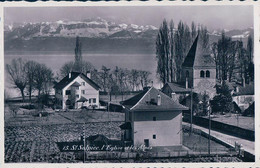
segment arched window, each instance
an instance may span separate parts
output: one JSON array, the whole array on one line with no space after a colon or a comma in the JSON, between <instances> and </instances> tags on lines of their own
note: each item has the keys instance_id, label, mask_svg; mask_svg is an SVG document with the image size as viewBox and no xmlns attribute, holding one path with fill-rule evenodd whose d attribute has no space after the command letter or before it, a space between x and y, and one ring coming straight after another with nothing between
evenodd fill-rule
<instances>
[{"instance_id":1,"label":"arched window","mask_svg":"<svg viewBox=\"0 0 260 168\"><path fill-rule=\"evenodd\" d=\"M204 78L205 74L205 73L202 69L200 72L200 77L203 78Z\"/></svg>"},{"instance_id":2,"label":"arched window","mask_svg":"<svg viewBox=\"0 0 260 168\"><path fill-rule=\"evenodd\" d=\"M208 77L209 79L210 75L210 71L208 69L206 72L206 77Z\"/></svg>"},{"instance_id":3,"label":"arched window","mask_svg":"<svg viewBox=\"0 0 260 168\"><path fill-rule=\"evenodd\" d=\"M186 74L186 78L190 77L189 76L189 71L187 69Z\"/></svg>"}]
</instances>

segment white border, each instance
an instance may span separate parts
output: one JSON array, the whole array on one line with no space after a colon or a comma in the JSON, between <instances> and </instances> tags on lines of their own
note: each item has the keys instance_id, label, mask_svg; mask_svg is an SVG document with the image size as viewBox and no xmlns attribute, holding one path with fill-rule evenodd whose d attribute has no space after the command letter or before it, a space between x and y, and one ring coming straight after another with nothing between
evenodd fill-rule
<instances>
[{"instance_id":1,"label":"white border","mask_svg":"<svg viewBox=\"0 0 260 168\"><path fill-rule=\"evenodd\" d=\"M0 33L0 78L2 82L0 84L1 94L0 101L0 109L1 113L0 118L0 167L9 168L24 168L24 167L28 168L32 167L37 168L55 167L57 168L84 167L89 167L93 168L100 167L112 167L116 168L131 167L141 168L148 167L152 168L171 167L193 167L232 167L236 168L255 167L260 167L260 111L259 113L260 107L259 101L260 95L260 88L258 88L260 80L260 33L259 35L260 27L260 2L246 1L233 2L227 1L211 1L205 2L196 0L192 2L188 1L181 1L178 0L174 1L166 1L162 2L154 1L145 1L147 2L136 1L126 2L128 1L112 2L46 2L6 2L0 3ZM67 164L39 163L41 164L33 163L4 163L4 97L4 61L3 24L3 7L33 7L42 6L40 7L57 6L55 7L61 6L65 7L66 6L144 6L165 6L188 5L192 6L195 5L205 5L203 6L212 5L254 5L254 43L255 73L255 106L256 110L255 119L255 151L256 161L252 163L185 163L87 163Z\"/></svg>"}]
</instances>

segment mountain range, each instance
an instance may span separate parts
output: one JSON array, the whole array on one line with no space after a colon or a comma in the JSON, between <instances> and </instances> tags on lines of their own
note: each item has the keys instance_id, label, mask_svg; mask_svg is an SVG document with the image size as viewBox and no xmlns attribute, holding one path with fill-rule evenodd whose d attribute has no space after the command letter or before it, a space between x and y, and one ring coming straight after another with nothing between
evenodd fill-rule
<instances>
[{"instance_id":1,"label":"mountain range","mask_svg":"<svg viewBox=\"0 0 260 168\"><path fill-rule=\"evenodd\" d=\"M60 20L55 22L20 23L6 24L4 27L4 34L5 52L14 51L73 51L75 46L75 37L78 36L81 38L83 51L85 50L91 53L155 53L155 41L158 31L157 27L150 25L142 25L119 23L108 21L101 18L92 18L81 21L64 21ZM241 39L245 42L247 41L247 37L251 34L253 37L253 28L249 28L242 30L225 30L225 34L235 40ZM215 30L209 33L210 43L218 40L221 36L221 30Z\"/></svg>"}]
</instances>

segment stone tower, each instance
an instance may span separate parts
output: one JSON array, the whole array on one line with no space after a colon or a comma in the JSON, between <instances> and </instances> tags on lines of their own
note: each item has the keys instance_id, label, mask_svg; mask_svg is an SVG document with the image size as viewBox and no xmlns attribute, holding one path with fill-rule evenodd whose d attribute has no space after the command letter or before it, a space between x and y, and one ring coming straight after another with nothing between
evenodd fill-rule
<instances>
[{"instance_id":1,"label":"stone tower","mask_svg":"<svg viewBox=\"0 0 260 168\"><path fill-rule=\"evenodd\" d=\"M202 94L206 92L210 97L211 98L215 95L216 91L215 92L216 78L216 67L214 59L211 56L209 50L202 45L202 40L200 39L200 35L198 34L191 47L182 65L182 83L187 82L189 88L193 88L195 93L200 93Z\"/></svg>"}]
</instances>

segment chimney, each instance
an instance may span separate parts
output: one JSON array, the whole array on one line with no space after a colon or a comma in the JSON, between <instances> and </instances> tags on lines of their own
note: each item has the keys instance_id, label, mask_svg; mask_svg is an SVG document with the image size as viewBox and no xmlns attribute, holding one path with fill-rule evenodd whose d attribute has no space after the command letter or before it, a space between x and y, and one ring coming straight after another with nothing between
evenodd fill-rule
<instances>
[{"instance_id":1,"label":"chimney","mask_svg":"<svg viewBox=\"0 0 260 168\"><path fill-rule=\"evenodd\" d=\"M161 104L161 98L160 94L158 94L157 99L157 105L160 106Z\"/></svg>"},{"instance_id":2,"label":"chimney","mask_svg":"<svg viewBox=\"0 0 260 168\"><path fill-rule=\"evenodd\" d=\"M86 74L89 79L91 79L91 72L89 71L88 70L87 74Z\"/></svg>"},{"instance_id":3,"label":"chimney","mask_svg":"<svg viewBox=\"0 0 260 168\"><path fill-rule=\"evenodd\" d=\"M188 86L188 78L186 78L185 87L187 90Z\"/></svg>"},{"instance_id":4,"label":"chimney","mask_svg":"<svg viewBox=\"0 0 260 168\"><path fill-rule=\"evenodd\" d=\"M172 92L171 95L171 96L173 100L173 101L177 101L177 97L176 93Z\"/></svg>"},{"instance_id":5,"label":"chimney","mask_svg":"<svg viewBox=\"0 0 260 168\"><path fill-rule=\"evenodd\" d=\"M71 78L71 71L69 74L69 78Z\"/></svg>"},{"instance_id":6,"label":"chimney","mask_svg":"<svg viewBox=\"0 0 260 168\"><path fill-rule=\"evenodd\" d=\"M236 91L238 94L239 90L239 86L236 87Z\"/></svg>"}]
</instances>

